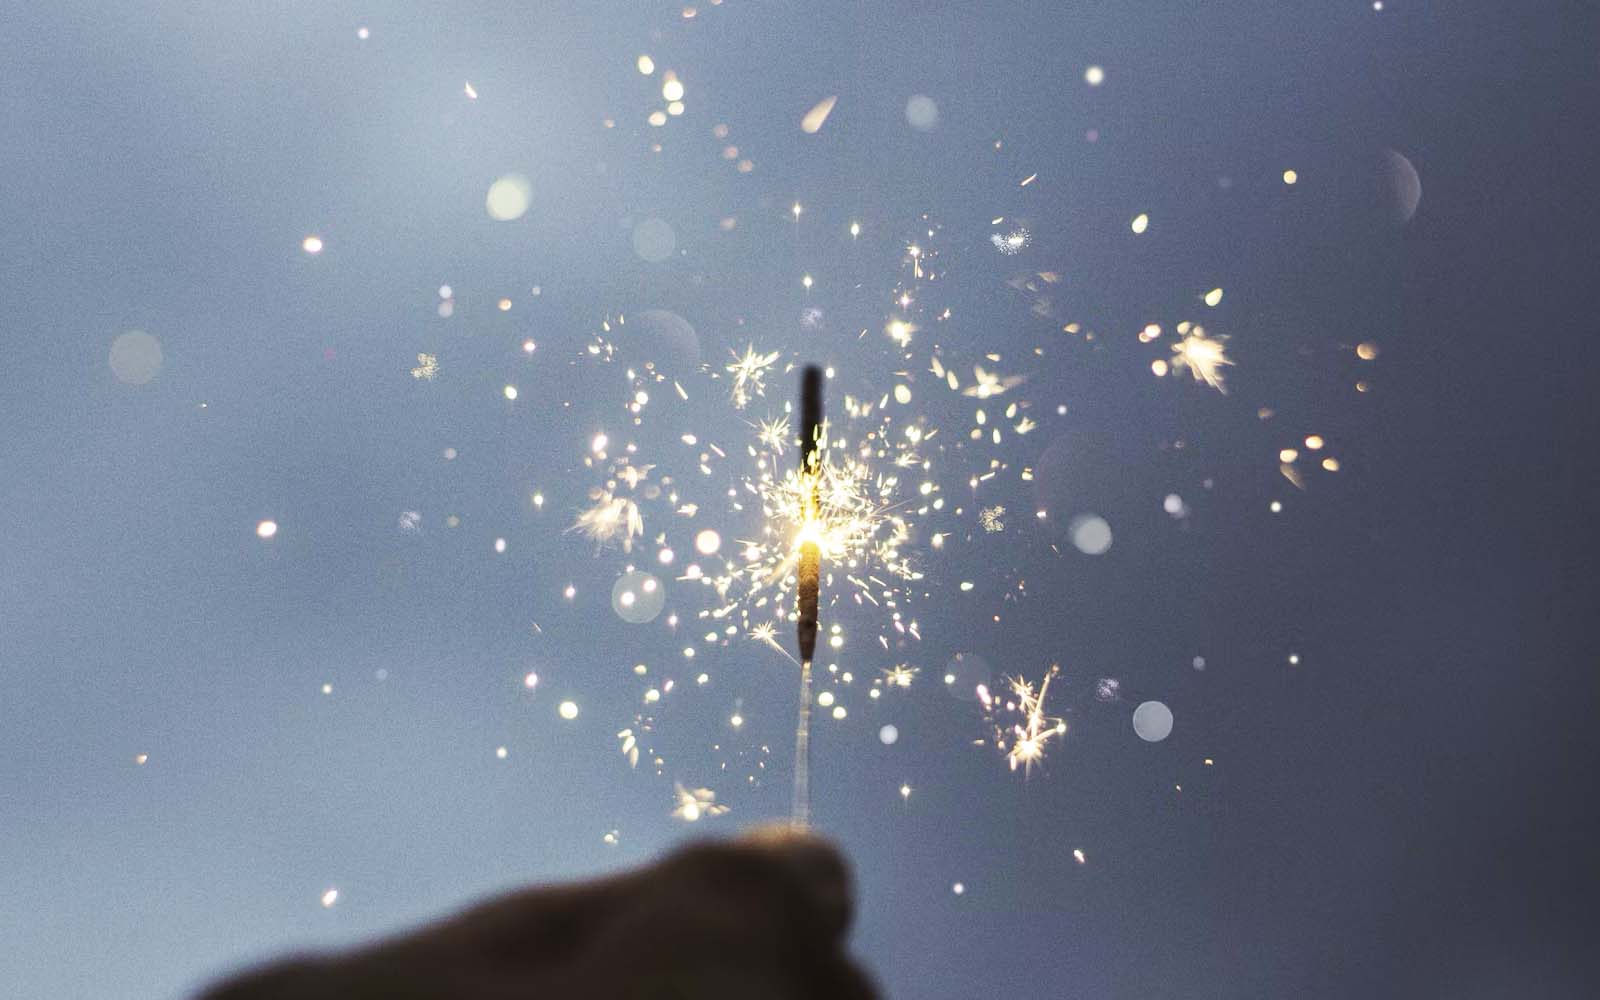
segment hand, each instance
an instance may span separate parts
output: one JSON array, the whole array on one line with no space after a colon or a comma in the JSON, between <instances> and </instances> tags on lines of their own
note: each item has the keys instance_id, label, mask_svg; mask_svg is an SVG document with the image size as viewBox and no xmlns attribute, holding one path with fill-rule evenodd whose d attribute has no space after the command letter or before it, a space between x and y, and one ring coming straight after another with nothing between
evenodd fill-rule
<instances>
[{"instance_id":1,"label":"hand","mask_svg":"<svg viewBox=\"0 0 1600 1000\"><path fill-rule=\"evenodd\" d=\"M644 869L588 883L526 889L480 905L433 926L344 955L290 959L214 987L202 1000L547 1000L570 997L591 1000L874 1000L876 990L843 950L851 912L850 877L843 859L825 842L784 829L772 829L732 842L710 842L689 846Z\"/></svg>"}]
</instances>

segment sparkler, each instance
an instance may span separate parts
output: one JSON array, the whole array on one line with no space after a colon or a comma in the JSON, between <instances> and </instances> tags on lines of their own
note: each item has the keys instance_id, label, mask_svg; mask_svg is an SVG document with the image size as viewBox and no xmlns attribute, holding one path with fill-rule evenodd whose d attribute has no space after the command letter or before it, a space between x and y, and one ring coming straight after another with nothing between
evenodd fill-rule
<instances>
[{"instance_id":1,"label":"sparkler","mask_svg":"<svg viewBox=\"0 0 1600 1000\"><path fill-rule=\"evenodd\" d=\"M804 489L802 496L802 526L798 541L799 551L797 571L797 638L801 663L801 684L796 735L795 783L792 806L792 823L803 830L809 824L809 723L811 696L811 671L818 629L821 551L819 537L821 457L819 448L823 431L822 371L816 366L808 366L803 373L801 383L801 410L800 473Z\"/></svg>"}]
</instances>

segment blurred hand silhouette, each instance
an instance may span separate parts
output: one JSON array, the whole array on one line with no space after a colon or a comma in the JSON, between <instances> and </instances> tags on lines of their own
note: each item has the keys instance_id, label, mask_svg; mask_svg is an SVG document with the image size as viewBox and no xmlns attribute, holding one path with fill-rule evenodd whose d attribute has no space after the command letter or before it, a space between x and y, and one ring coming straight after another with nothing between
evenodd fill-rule
<instances>
[{"instance_id":1,"label":"blurred hand silhouette","mask_svg":"<svg viewBox=\"0 0 1600 1000\"><path fill-rule=\"evenodd\" d=\"M686 847L645 868L592 882L525 889L476 906L453 918L346 954L292 958L247 973L212 988L201 1000L521 1000L570 997L594 1000L872 1000L878 993L845 951L845 936L852 914L850 876L843 858L823 840L775 827L732 842L707 842Z\"/></svg>"}]
</instances>

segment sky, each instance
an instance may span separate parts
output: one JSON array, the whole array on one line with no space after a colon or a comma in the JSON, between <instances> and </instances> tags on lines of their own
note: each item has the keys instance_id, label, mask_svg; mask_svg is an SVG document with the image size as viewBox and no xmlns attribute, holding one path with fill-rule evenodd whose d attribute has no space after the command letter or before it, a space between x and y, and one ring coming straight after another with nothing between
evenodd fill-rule
<instances>
[{"instance_id":1,"label":"sky","mask_svg":"<svg viewBox=\"0 0 1600 1000\"><path fill-rule=\"evenodd\" d=\"M350 946L511 887L635 866L692 837L729 835L789 815L798 671L749 631L767 620L792 652L786 585L725 569L786 557L792 533L769 507L795 453L756 442L760 422L784 417L803 364L823 364L838 463L865 446L866 535L836 552L821 611L829 646L811 736L811 820L851 856L860 882L854 949L890 997L1581 996L1595 976L1592 827L1583 817L1597 738L1587 497L1593 490L1593 196L1582 169L1596 96L1597 13L1577 3L1071 4L661 3L267 5L53 3L9 10L0 44L0 533L0 981L13 996L184 998L226 971L293 949ZM1009 680L1048 677L1043 759L1013 769ZM643 530L605 539L574 529L601 491L639 506ZM650 574L664 599L654 618L612 602L629 569ZM748 349L777 355L741 408L729 366ZM1219 387L1174 364L1186 348L1226 353ZM1171 709L1170 736L1143 739L1132 715L1146 701ZM726 808L685 819L677 786ZM828 97L837 101L813 133L801 120Z\"/></svg>"}]
</instances>

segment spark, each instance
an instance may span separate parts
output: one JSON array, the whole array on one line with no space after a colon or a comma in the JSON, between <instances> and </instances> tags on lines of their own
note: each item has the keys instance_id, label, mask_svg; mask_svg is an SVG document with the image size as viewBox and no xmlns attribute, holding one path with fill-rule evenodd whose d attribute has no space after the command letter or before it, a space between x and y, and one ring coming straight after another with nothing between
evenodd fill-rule
<instances>
[{"instance_id":1,"label":"spark","mask_svg":"<svg viewBox=\"0 0 1600 1000\"><path fill-rule=\"evenodd\" d=\"M411 369L411 375L417 380L432 380L438 374L439 366L437 356L420 352L417 356L418 366Z\"/></svg>"},{"instance_id":2,"label":"spark","mask_svg":"<svg viewBox=\"0 0 1600 1000\"><path fill-rule=\"evenodd\" d=\"M735 353L735 362L726 366L726 370L733 375L732 399L736 409L744 409L752 397L765 395L765 375L781 356L781 352L758 354L752 345L747 345L747 350L742 357Z\"/></svg>"},{"instance_id":3,"label":"spark","mask_svg":"<svg viewBox=\"0 0 1600 1000\"><path fill-rule=\"evenodd\" d=\"M475 100L478 98L478 93L469 81L465 81L464 84L464 94L468 99Z\"/></svg>"},{"instance_id":4,"label":"spark","mask_svg":"<svg viewBox=\"0 0 1600 1000\"><path fill-rule=\"evenodd\" d=\"M1001 254L1008 255L1014 255L1026 247L1031 240L1031 236L1027 229L1018 227L1009 234L1004 236L997 233L990 235L990 241Z\"/></svg>"},{"instance_id":5,"label":"spark","mask_svg":"<svg viewBox=\"0 0 1600 1000\"><path fill-rule=\"evenodd\" d=\"M883 671L885 683L889 686L905 689L910 687L915 676L920 670L905 664L899 664Z\"/></svg>"},{"instance_id":6,"label":"spark","mask_svg":"<svg viewBox=\"0 0 1600 1000\"><path fill-rule=\"evenodd\" d=\"M1226 392L1221 367L1235 364L1226 356L1224 344L1226 337L1210 338L1200 325L1180 325L1180 332L1185 334L1183 340L1172 346L1173 355L1172 366L1175 371L1188 370L1196 381L1202 381L1221 392Z\"/></svg>"},{"instance_id":7,"label":"spark","mask_svg":"<svg viewBox=\"0 0 1600 1000\"><path fill-rule=\"evenodd\" d=\"M681 784L674 784L675 806L670 815L688 822L695 822L704 817L715 817L729 812L729 806L715 804L715 793L705 788L687 789Z\"/></svg>"},{"instance_id":8,"label":"spark","mask_svg":"<svg viewBox=\"0 0 1600 1000\"><path fill-rule=\"evenodd\" d=\"M1003 701L992 696L984 684L976 688L979 698L994 727L995 745L1004 752L1012 772L1022 765L1026 776L1043 757L1045 747L1050 739L1063 735L1067 728L1065 721L1046 715L1045 704L1051 680L1059 674L1059 666L1052 665L1037 686L1021 677L1009 678L1010 697ZM1020 721L1007 723L996 721L1002 713L1019 717Z\"/></svg>"},{"instance_id":9,"label":"spark","mask_svg":"<svg viewBox=\"0 0 1600 1000\"><path fill-rule=\"evenodd\" d=\"M614 496L609 490L600 489L591 492L592 506L580 512L571 530L580 531L592 541L602 546L622 536L624 551L631 551L632 539L643 534L643 521L638 504L630 498Z\"/></svg>"},{"instance_id":10,"label":"spark","mask_svg":"<svg viewBox=\"0 0 1600 1000\"><path fill-rule=\"evenodd\" d=\"M1005 526L1002 519L1007 509L1000 504L993 507L981 509L979 515L980 524L987 533L995 533L1003 531Z\"/></svg>"}]
</instances>

